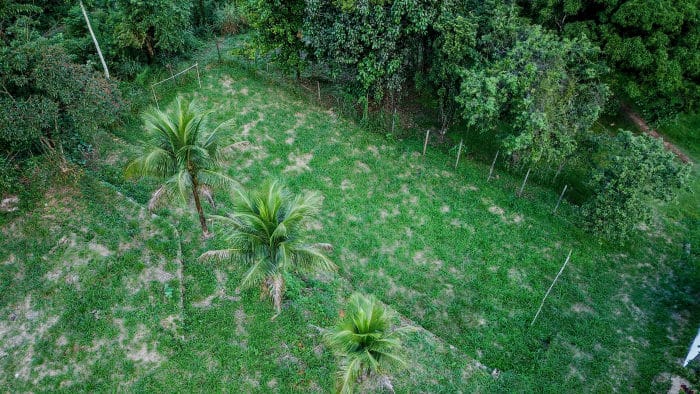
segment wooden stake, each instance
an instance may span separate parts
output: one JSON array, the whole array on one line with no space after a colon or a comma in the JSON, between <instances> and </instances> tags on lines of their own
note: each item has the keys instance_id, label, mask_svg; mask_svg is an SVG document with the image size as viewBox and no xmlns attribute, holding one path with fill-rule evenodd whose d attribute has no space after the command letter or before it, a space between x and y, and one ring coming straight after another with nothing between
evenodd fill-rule
<instances>
[{"instance_id":1,"label":"wooden stake","mask_svg":"<svg viewBox=\"0 0 700 394\"><path fill-rule=\"evenodd\" d=\"M157 98L154 87L152 86L151 86L154 99L154 100L156 104L158 109L159 109L159 106Z\"/></svg>"},{"instance_id":2,"label":"wooden stake","mask_svg":"<svg viewBox=\"0 0 700 394\"><path fill-rule=\"evenodd\" d=\"M564 188L560 195L557 203L554 209L553 214L557 214L556 213L566 191L568 187L568 183Z\"/></svg>"},{"instance_id":3,"label":"wooden stake","mask_svg":"<svg viewBox=\"0 0 700 394\"><path fill-rule=\"evenodd\" d=\"M563 161L559 166L555 175L552 181L553 182L555 182L557 178L562 170L565 163Z\"/></svg>"},{"instance_id":4,"label":"wooden stake","mask_svg":"<svg viewBox=\"0 0 700 394\"><path fill-rule=\"evenodd\" d=\"M529 167L525 177L520 189L518 193L518 197L521 197L528 178L531 170Z\"/></svg>"},{"instance_id":5,"label":"wooden stake","mask_svg":"<svg viewBox=\"0 0 700 394\"><path fill-rule=\"evenodd\" d=\"M321 96L320 83L321 82L317 81L317 86L318 98L319 104L321 101Z\"/></svg>"},{"instance_id":6,"label":"wooden stake","mask_svg":"<svg viewBox=\"0 0 700 394\"><path fill-rule=\"evenodd\" d=\"M200 90L202 87L200 75L198 63L195 64L196 67L198 82Z\"/></svg>"},{"instance_id":7,"label":"wooden stake","mask_svg":"<svg viewBox=\"0 0 700 394\"><path fill-rule=\"evenodd\" d=\"M487 180L487 182L490 181L491 178L494 170L494 167L498 157L500 151L498 150L492 162Z\"/></svg>"},{"instance_id":8,"label":"wooden stake","mask_svg":"<svg viewBox=\"0 0 700 394\"><path fill-rule=\"evenodd\" d=\"M423 149L423 156L427 155L426 154L427 147L429 139L430 130L427 130Z\"/></svg>"},{"instance_id":9,"label":"wooden stake","mask_svg":"<svg viewBox=\"0 0 700 394\"><path fill-rule=\"evenodd\" d=\"M397 111L395 106L394 108L392 117L392 121L391 132L393 135L395 127L396 113Z\"/></svg>"},{"instance_id":10,"label":"wooden stake","mask_svg":"<svg viewBox=\"0 0 700 394\"><path fill-rule=\"evenodd\" d=\"M568 263L570 259L572 253L571 249L564 263L547 291L540 305L538 310L531 323L530 326L533 326L542 309L542 308L547 297L550 293L554 285L563 271L565 267Z\"/></svg>"},{"instance_id":11,"label":"wooden stake","mask_svg":"<svg viewBox=\"0 0 700 394\"><path fill-rule=\"evenodd\" d=\"M455 169L457 168L460 158L463 144L463 140L464 139L460 140L460 144L459 145L457 157L455 165Z\"/></svg>"},{"instance_id":12,"label":"wooden stake","mask_svg":"<svg viewBox=\"0 0 700 394\"><path fill-rule=\"evenodd\" d=\"M221 43L219 39L217 38L215 42L216 42L216 46L218 58L218 62L221 63L222 61L220 49L220 45Z\"/></svg>"},{"instance_id":13,"label":"wooden stake","mask_svg":"<svg viewBox=\"0 0 700 394\"><path fill-rule=\"evenodd\" d=\"M87 13L82 1L79 2L79 3L87 25L88 29L93 41L97 51L104 70L105 76L108 81L111 78L107 66L95 35L92 29Z\"/></svg>"}]
</instances>

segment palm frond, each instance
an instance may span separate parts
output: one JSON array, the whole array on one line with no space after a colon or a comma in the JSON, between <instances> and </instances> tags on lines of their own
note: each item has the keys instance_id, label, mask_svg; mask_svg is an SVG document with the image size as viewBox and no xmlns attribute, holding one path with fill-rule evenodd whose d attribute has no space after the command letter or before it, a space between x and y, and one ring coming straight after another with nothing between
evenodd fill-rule
<instances>
[{"instance_id":1,"label":"palm frond","mask_svg":"<svg viewBox=\"0 0 700 394\"><path fill-rule=\"evenodd\" d=\"M166 187L162 184L152 195L147 207L149 211L153 211L161 200L164 194L165 196L166 192Z\"/></svg>"},{"instance_id":2,"label":"palm frond","mask_svg":"<svg viewBox=\"0 0 700 394\"><path fill-rule=\"evenodd\" d=\"M216 209L216 206L214 198L212 189L206 184L203 184L200 189L201 194L202 194L213 209Z\"/></svg>"},{"instance_id":3,"label":"palm frond","mask_svg":"<svg viewBox=\"0 0 700 394\"><path fill-rule=\"evenodd\" d=\"M198 261L209 261L211 260L219 262L233 260L234 257L238 257L240 254L240 249L222 249L220 250L211 250L204 253L199 256Z\"/></svg>"},{"instance_id":4,"label":"palm frond","mask_svg":"<svg viewBox=\"0 0 700 394\"><path fill-rule=\"evenodd\" d=\"M362 373L362 364L360 359L353 359L345 364L342 364L338 374L338 384L337 391L341 394L352 394L355 385Z\"/></svg>"},{"instance_id":5,"label":"palm frond","mask_svg":"<svg viewBox=\"0 0 700 394\"><path fill-rule=\"evenodd\" d=\"M250 288L258 285L264 282L266 274L269 270L269 261L264 257L257 260L246 272L243 277L241 281L241 288Z\"/></svg>"},{"instance_id":6,"label":"palm frond","mask_svg":"<svg viewBox=\"0 0 700 394\"><path fill-rule=\"evenodd\" d=\"M226 187L233 192L238 193L243 189L242 185L234 179L218 171L213 170L205 168L199 169L199 177L203 183L215 187Z\"/></svg>"},{"instance_id":7,"label":"palm frond","mask_svg":"<svg viewBox=\"0 0 700 394\"><path fill-rule=\"evenodd\" d=\"M294 248L294 253L297 264L297 268L302 271L306 272L321 271L328 272L337 270L337 266L323 253L315 247L310 245L298 247Z\"/></svg>"}]
</instances>

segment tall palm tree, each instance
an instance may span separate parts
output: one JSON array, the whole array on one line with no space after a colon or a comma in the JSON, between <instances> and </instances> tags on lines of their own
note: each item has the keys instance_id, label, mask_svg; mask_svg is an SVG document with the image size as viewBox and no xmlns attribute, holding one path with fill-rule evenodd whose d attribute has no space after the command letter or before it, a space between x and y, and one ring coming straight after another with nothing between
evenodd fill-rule
<instances>
[{"instance_id":1,"label":"tall palm tree","mask_svg":"<svg viewBox=\"0 0 700 394\"><path fill-rule=\"evenodd\" d=\"M152 176L164 180L160 188L154 192L149 203L149 209L153 209L163 198L179 196L186 201L193 197L201 226L205 237L210 236L200 199L200 194L213 203L210 186L225 184L237 185L236 182L219 171L219 153L221 133L229 121L220 124L211 130L206 130L206 122L209 113L201 110L195 103L179 98L165 111L149 109L143 116L147 139L145 153L134 160L127 166L126 173L128 177Z\"/></svg>"},{"instance_id":2,"label":"tall palm tree","mask_svg":"<svg viewBox=\"0 0 700 394\"><path fill-rule=\"evenodd\" d=\"M281 311L281 305L285 289L285 276L298 272L332 271L337 268L323 252L323 244L308 243L304 235L305 224L319 213L321 205L320 194L310 192L294 196L279 181L268 181L258 190L251 192L237 190L234 199L234 211L227 216L217 216L216 219L226 226L223 231L230 246L228 249L208 251L200 256L200 260L212 259L222 261L232 260L242 264L248 268L243 277L240 287L247 288L260 285L263 292L271 297L276 311L276 317Z\"/></svg>"},{"instance_id":3,"label":"tall palm tree","mask_svg":"<svg viewBox=\"0 0 700 394\"><path fill-rule=\"evenodd\" d=\"M355 293L351 296L348 302L347 311L344 318L339 325L329 330L324 330L324 338L328 346L333 350L340 362L337 381L337 392L342 393L352 393L356 386L372 378L379 378L383 381L383 385L392 388L385 371L392 365L404 366L406 363L400 355L402 348L401 337L407 333L417 330L411 326L396 328L391 327L394 316L381 304L374 298Z\"/></svg>"}]
</instances>

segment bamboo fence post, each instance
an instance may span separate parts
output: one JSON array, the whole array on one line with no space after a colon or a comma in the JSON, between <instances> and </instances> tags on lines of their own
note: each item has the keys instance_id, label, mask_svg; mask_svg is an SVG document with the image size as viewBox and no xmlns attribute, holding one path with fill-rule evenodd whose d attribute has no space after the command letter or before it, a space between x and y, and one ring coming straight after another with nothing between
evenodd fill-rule
<instances>
[{"instance_id":1,"label":"bamboo fence post","mask_svg":"<svg viewBox=\"0 0 700 394\"><path fill-rule=\"evenodd\" d=\"M552 181L554 183L562 170L565 164L565 162L562 162L558 167L558 168Z\"/></svg>"},{"instance_id":2,"label":"bamboo fence post","mask_svg":"<svg viewBox=\"0 0 700 394\"><path fill-rule=\"evenodd\" d=\"M427 155L426 154L427 147L429 139L430 131L431 130L427 130L426 133L426 135L424 143L423 152L423 156Z\"/></svg>"},{"instance_id":3,"label":"bamboo fence post","mask_svg":"<svg viewBox=\"0 0 700 394\"><path fill-rule=\"evenodd\" d=\"M199 88L201 89L202 87L200 75L198 63L195 63L197 75Z\"/></svg>"},{"instance_id":4,"label":"bamboo fence post","mask_svg":"<svg viewBox=\"0 0 700 394\"><path fill-rule=\"evenodd\" d=\"M395 106L393 110L392 121L391 132L393 135L395 128L396 112L397 112L396 107Z\"/></svg>"},{"instance_id":5,"label":"bamboo fence post","mask_svg":"<svg viewBox=\"0 0 700 394\"><path fill-rule=\"evenodd\" d=\"M159 106L159 105L155 91L153 84L151 87L154 99L155 102L158 109L160 109Z\"/></svg>"},{"instance_id":6,"label":"bamboo fence post","mask_svg":"<svg viewBox=\"0 0 700 394\"><path fill-rule=\"evenodd\" d=\"M524 179L524 180L518 193L518 197L521 197L525 187L527 181L531 170L531 167L529 167Z\"/></svg>"},{"instance_id":7,"label":"bamboo fence post","mask_svg":"<svg viewBox=\"0 0 700 394\"><path fill-rule=\"evenodd\" d=\"M498 157L500 151L498 149L492 163L487 180L487 182L489 182L492 176L494 169L494 167Z\"/></svg>"},{"instance_id":8,"label":"bamboo fence post","mask_svg":"<svg viewBox=\"0 0 700 394\"><path fill-rule=\"evenodd\" d=\"M531 323L530 326L533 326L542 309L542 308L547 297L550 293L554 285L562 273L565 267L568 263L570 259L572 253L571 249L564 263L547 291L538 309L538 310Z\"/></svg>"},{"instance_id":9,"label":"bamboo fence post","mask_svg":"<svg viewBox=\"0 0 700 394\"><path fill-rule=\"evenodd\" d=\"M563 190L560 195L556 205L554 209L553 214L556 214L564 195L568 187L568 183L567 185L565 185Z\"/></svg>"},{"instance_id":10,"label":"bamboo fence post","mask_svg":"<svg viewBox=\"0 0 700 394\"><path fill-rule=\"evenodd\" d=\"M217 53L218 57L218 63L221 64L222 60L221 56L220 47L221 42L219 38L217 38L215 42L216 44Z\"/></svg>"},{"instance_id":11,"label":"bamboo fence post","mask_svg":"<svg viewBox=\"0 0 700 394\"><path fill-rule=\"evenodd\" d=\"M463 143L463 139L461 139L460 142L458 150L457 157L455 165L455 170L457 167L460 159Z\"/></svg>"},{"instance_id":12,"label":"bamboo fence post","mask_svg":"<svg viewBox=\"0 0 700 394\"><path fill-rule=\"evenodd\" d=\"M317 81L317 86L318 100L320 104L321 101L321 96L320 83L317 79L316 83Z\"/></svg>"}]
</instances>

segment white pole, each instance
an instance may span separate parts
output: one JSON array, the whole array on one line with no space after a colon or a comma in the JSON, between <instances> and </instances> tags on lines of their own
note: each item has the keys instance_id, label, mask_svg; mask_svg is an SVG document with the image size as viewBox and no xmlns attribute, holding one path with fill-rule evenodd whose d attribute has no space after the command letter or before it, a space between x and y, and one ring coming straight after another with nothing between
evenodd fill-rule
<instances>
[{"instance_id":1,"label":"white pole","mask_svg":"<svg viewBox=\"0 0 700 394\"><path fill-rule=\"evenodd\" d=\"M558 201L553 212L555 215L566 191L568 187L568 183L564 188L562 192L559 197Z\"/></svg>"},{"instance_id":2,"label":"white pole","mask_svg":"<svg viewBox=\"0 0 700 394\"><path fill-rule=\"evenodd\" d=\"M199 70L198 63L195 64L197 73L199 87L200 89L202 88L200 74Z\"/></svg>"},{"instance_id":3,"label":"white pole","mask_svg":"<svg viewBox=\"0 0 700 394\"><path fill-rule=\"evenodd\" d=\"M531 326L533 326L542 309L542 308L547 297L550 293L554 285L563 271L565 267L569 261L572 253L571 249L564 263L547 291L541 303L537 312L530 325Z\"/></svg>"},{"instance_id":4,"label":"white pole","mask_svg":"<svg viewBox=\"0 0 700 394\"><path fill-rule=\"evenodd\" d=\"M529 167L525 177L520 189L518 193L518 197L521 197L528 178L531 170Z\"/></svg>"},{"instance_id":5,"label":"white pole","mask_svg":"<svg viewBox=\"0 0 700 394\"><path fill-rule=\"evenodd\" d=\"M427 148L427 146L429 138L430 130L427 130L423 149L423 156L425 156Z\"/></svg>"},{"instance_id":6,"label":"white pole","mask_svg":"<svg viewBox=\"0 0 700 394\"><path fill-rule=\"evenodd\" d=\"M487 182L490 181L491 178L494 170L494 167L498 157L500 151L498 150L492 162L487 180Z\"/></svg>"},{"instance_id":7,"label":"white pole","mask_svg":"<svg viewBox=\"0 0 700 394\"><path fill-rule=\"evenodd\" d=\"M154 87L155 86L151 86L153 95L158 109L159 109L159 106L157 98Z\"/></svg>"},{"instance_id":8,"label":"white pole","mask_svg":"<svg viewBox=\"0 0 700 394\"><path fill-rule=\"evenodd\" d=\"M455 165L455 170L457 167L459 162L462 149L463 144L463 140L460 140L460 144L459 145L457 157Z\"/></svg>"},{"instance_id":9,"label":"white pole","mask_svg":"<svg viewBox=\"0 0 700 394\"><path fill-rule=\"evenodd\" d=\"M92 29L87 13L82 1L78 1L85 19L89 31L95 46L99 57L103 67L106 79L109 80L110 78L109 71L95 35Z\"/></svg>"}]
</instances>

